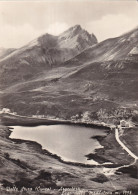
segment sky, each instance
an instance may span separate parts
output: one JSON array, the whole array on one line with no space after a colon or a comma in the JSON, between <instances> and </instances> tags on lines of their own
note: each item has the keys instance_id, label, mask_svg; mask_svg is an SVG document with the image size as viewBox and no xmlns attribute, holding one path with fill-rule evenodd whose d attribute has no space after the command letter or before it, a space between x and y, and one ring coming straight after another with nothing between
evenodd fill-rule
<instances>
[{"instance_id":1,"label":"sky","mask_svg":"<svg viewBox=\"0 0 138 195\"><path fill-rule=\"evenodd\" d=\"M29 1L22 0L14 1L10 0L8 1L0 1L0 47L11 48L17 48L22 46L45 33L49 33L54 35L58 35L72 26L79 24L90 33L94 33L96 36L99 42L106 39L118 36L129 31L138 26L138 0L43 0L35 1L27 0Z\"/></svg>"}]
</instances>

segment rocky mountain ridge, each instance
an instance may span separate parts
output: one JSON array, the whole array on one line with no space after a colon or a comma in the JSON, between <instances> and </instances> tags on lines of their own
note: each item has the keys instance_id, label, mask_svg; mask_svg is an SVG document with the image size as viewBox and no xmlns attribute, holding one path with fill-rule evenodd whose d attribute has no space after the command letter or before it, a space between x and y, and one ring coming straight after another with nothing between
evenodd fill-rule
<instances>
[{"instance_id":1,"label":"rocky mountain ridge","mask_svg":"<svg viewBox=\"0 0 138 195\"><path fill-rule=\"evenodd\" d=\"M0 84L3 85L9 85L12 83L14 83L27 80L33 77L41 72L51 69L53 67L58 66L62 63L70 59L89 47L97 43L97 39L94 35L90 35L87 31L83 30L80 26L76 25L58 36L54 36L49 34L45 34L38 38L32 41L26 45L16 50L9 55L8 55L0 61L1 68L0 73ZM15 73L18 72L18 74ZM11 75L10 77L8 76Z\"/></svg>"},{"instance_id":2,"label":"rocky mountain ridge","mask_svg":"<svg viewBox=\"0 0 138 195\"><path fill-rule=\"evenodd\" d=\"M85 62L99 62L123 60L129 59L129 57L131 57L135 50L135 55L137 54L136 49L137 51L138 43L138 28L137 28L125 34L118 37L105 40L97 44L93 47L91 47L87 49L83 52L81 53L77 56L72 59L72 61L67 62L66 65L69 63L73 63L73 60L75 65L78 64Z\"/></svg>"}]
</instances>

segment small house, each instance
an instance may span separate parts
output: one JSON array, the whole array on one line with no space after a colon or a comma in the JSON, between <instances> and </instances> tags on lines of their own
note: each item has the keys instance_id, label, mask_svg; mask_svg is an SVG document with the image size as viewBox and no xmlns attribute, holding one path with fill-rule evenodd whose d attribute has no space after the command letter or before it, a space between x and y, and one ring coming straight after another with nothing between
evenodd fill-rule
<instances>
[{"instance_id":1,"label":"small house","mask_svg":"<svg viewBox=\"0 0 138 195\"><path fill-rule=\"evenodd\" d=\"M120 126L126 128L124 127L129 127L129 122L125 121L126 120L121 120L120 122Z\"/></svg>"},{"instance_id":2,"label":"small house","mask_svg":"<svg viewBox=\"0 0 138 195\"><path fill-rule=\"evenodd\" d=\"M10 113L10 109L6 108L3 108L0 112L0 114L6 113Z\"/></svg>"}]
</instances>

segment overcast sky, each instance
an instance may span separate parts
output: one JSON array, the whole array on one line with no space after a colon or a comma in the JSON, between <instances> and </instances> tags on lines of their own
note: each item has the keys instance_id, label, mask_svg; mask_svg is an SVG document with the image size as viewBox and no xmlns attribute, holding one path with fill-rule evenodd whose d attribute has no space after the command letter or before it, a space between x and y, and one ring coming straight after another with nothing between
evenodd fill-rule
<instances>
[{"instance_id":1,"label":"overcast sky","mask_svg":"<svg viewBox=\"0 0 138 195\"><path fill-rule=\"evenodd\" d=\"M23 1L0 1L0 47L20 47L37 37L47 32L52 34L57 35L70 27L74 25L79 24L84 28L90 33L94 33L98 39L98 41L113 37L118 36L138 26L138 1L134 0L62 0L28 1Z\"/></svg>"}]
</instances>

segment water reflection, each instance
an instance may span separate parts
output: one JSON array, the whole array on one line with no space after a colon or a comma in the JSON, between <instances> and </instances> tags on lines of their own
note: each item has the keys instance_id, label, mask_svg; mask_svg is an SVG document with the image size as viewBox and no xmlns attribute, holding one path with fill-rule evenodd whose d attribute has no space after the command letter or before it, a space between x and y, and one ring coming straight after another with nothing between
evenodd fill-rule
<instances>
[{"instance_id":1,"label":"water reflection","mask_svg":"<svg viewBox=\"0 0 138 195\"><path fill-rule=\"evenodd\" d=\"M14 128L12 133L10 137L19 139L35 141L41 144L43 148L49 151L54 154L56 154L61 157L64 161L79 162L79 163L92 164L96 164L95 161L86 159L85 155L94 152L95 148L100 148L102 147L96 139L89 139L93 136L97 136L95 135L101 136L106 135L106 130L101 129L97 129L79 126L65 125L51 125L49 126L40 126L32 127L16 126L12 127Z\"/></svg>"}]
</instances>

